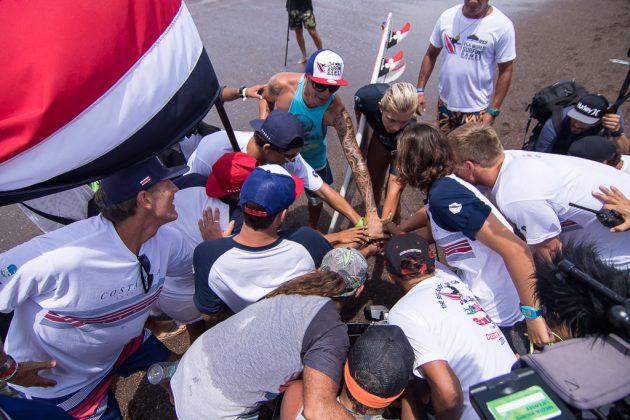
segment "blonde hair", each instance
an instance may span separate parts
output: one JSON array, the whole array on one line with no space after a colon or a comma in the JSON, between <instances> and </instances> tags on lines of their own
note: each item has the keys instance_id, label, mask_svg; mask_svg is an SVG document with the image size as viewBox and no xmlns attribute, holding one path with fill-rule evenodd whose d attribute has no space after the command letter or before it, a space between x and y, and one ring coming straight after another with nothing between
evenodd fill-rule
<instances>
[{"instance_id":1,"label":"blonde hair","mask_svg":"<svg viewBox=\"0 0 630 420\"><path fill-rule=\"evenodd\" d=\"M465 124L450 132L447 136L448 141L451 145L458 163L462 163L466 161L470 161L487 168L493 166L498 160L503 152L503 147L496 132L492 126L481 123L470 123Z\"/></svg>"},{"instance_id":2,"label":"blonde hair","mask_svg":"<svg viewBox=\"0 0 630 420\"><path fill-rule=\"evenodd\" d=\"M388 88L379 102L383 111L390 111L404 114L416 109L418 102L416 89L413 84L404 82L406 83L394 83Z\"/></svg>"}]
</instances>

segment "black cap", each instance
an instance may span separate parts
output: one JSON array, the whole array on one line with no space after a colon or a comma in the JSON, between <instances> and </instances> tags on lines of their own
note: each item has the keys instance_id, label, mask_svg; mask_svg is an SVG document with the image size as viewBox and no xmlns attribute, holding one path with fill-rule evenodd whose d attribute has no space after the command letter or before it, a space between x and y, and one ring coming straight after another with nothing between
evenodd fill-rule
<instances>
[{"instance_id":1,"label":"black cap","mask_svg":"<svg viewBox=\"0 0 630 420\"><path fill-rule=\"evenodd\" d=\"M435 266L435 257L426 240L414 233L406 233L395 236L388 241L384 253L387 271L395 275L400 276L411 274L420 273L427 271L432 272ZM402 268L402 262L410 257L415 257L421 264L414 269L408 267Z\"/></svg>"},{"instance_id":2,"label":"black cap","mask_svg":"<svg viewBox=\"0 0 630 420\"><path fill-rule=\"evenodd\" d=\"M587 136L577 140L572 143L568 150L568 155L596 161L599 162L610 161L614 159L617 153L615 145L605 137L599 136Z\"/></svg>"},{"instance_id":3,"label":"black cap","mask_svg":"<svg viewBox=\"0 0 630 420\"><path fill-rule=\"evenodd\" d=\"M270 144L281 150L286 150L294 148L301 148L304 144L304 127L301 121L294 115L282 110L274 110L264 120L260 119L250 121L250 124L262 138Z\"/></svg>"},{"instance_id":4,"label":"black cap","mask_svg":"<svg viewBox=\"0 0 630 420\"><path fill-rule=\"evenodd\" d=\"M579 100L577 104L568 112L568 116L583 123L591 125L599 122L607 110L609 105L608 101L604 96L597 94L587 94Z\"/></svg>"},{"instance_id":5,"label":"black cap","mask_svg":"<svg viewBox=\"0 0 630 420\"><path fill-rule=\"evenodd\" d=\"M372 394L382 398L394 397L402 392L413 375L414 352L406 336L399 326L383 324L370 326L362 335L358 337L348 354L348 369L351 376L360 388Z\"/></svg>"},{"instance_id":6,"label":"black cap","mask_svg":"<svg viewBox=\"0 0 630 420\"><path fill-rule=\"evenodd\" d=\"M162 180L171 179L184 174L190 169L185 165L169 168L165 167L159 159L155 156L124 169L118 171L102 180L100 186L104 191L106 195L106 200L105 205L117 204L132 198L136 196L140 191L148 189Z\"/></svg>"}]
</instances>

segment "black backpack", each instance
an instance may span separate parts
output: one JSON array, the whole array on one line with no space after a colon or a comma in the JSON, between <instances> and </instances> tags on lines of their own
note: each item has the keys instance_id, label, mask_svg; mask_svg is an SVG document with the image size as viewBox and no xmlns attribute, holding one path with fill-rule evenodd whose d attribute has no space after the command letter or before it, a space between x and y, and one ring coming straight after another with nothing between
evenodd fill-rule
<instances>
[{"instance_id":1,"label":"black backpack","mask_svg":"<svg viewBox=\"0 0 630 420\"><path fill-rule=\"evenodd\" d=\"M559 132L563 118L562 111L565 107L576 104L582 97L588 93L584 87L573 80L562 80L550 85L546 86L535 93L530 104L527 106L526 111L529 111L529 116L524 137L523 150L535 150L537 140L544 124L549 118L553 118L553 123L557 133ZM531 136L525 141L532 119L538 120L532 132Z\"/></svg>"}]
</instances>

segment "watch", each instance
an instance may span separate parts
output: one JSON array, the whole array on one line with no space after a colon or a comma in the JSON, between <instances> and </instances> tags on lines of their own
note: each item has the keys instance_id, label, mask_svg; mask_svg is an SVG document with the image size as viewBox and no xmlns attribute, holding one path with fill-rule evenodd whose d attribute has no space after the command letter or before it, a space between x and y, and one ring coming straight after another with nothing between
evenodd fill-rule
<instances>
[{"instance_id":1,"label":"watch","mask_svg":"<svg viewBox=\"0 0 630 420\"><path fill-rule=\"evenodd\" d=\"M624 129L623 127L616 131L611 131L610 133L612 137L619 137L624 134Z\"/></svg>"},{"instance_id":2,"label":"watch","mask_svg":"<svg viewBox=\"0 0 630 420\"><path fill-rule=\"evenodd\" d=\"M525 318L530 319L535 319L543 315L544 313L544 307L538 308L538 309L530 306L520 305L520 308L521 312Z\"/></svg>"},{"instance_id":3,"label":"watch","mask_svg":"<svg viewBox=\"0 0 630 420\"><path fill-rule=\"evenodd\" d=\"M487 108L487 112L494 118L498 117L500 114L500 109L491 108Z\"/></svg>"}]
</instances>

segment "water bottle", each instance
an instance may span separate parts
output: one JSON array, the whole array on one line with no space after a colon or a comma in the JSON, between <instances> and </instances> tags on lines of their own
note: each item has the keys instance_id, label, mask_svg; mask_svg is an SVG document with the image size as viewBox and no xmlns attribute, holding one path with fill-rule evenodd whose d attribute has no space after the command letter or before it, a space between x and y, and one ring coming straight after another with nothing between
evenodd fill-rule
<instances>
[{"instance_id":1,"label":"water bottle","mask_svg":"<svg viewBox=\"0 0 630 420\"><path fill-rule=\"evenodd\" d=\"M147 372L147 378L149 382L154 385L157 385L164 381L169 380L174 375L178 365L179 361L171 362L156 363L150 366Z\"/></svg>"}]
</instances>

